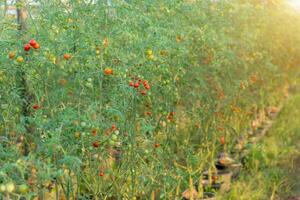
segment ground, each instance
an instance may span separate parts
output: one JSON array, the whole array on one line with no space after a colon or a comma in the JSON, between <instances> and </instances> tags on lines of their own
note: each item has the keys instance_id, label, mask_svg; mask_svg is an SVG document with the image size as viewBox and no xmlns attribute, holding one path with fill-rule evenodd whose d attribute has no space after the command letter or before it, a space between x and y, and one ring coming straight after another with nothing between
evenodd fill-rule
<instances>
[{"instance_id":1,"label":"ground","mask_svg":"<svg viewBox=\"0 0 300 200\"><path fill-rule=\"evenodd\" d=\"M247 161L249 165L248 169L244 168L238 180L233 183L231 192L227 194L225 198L221 195L219 199L258 200L265 200L269 199L274 200L300 200L300 95L298 91L288 99L281 113L280 113L273 126L269 131L266 137L260 142L254 145L249 157Z\"/></svg>"}]
</instances>

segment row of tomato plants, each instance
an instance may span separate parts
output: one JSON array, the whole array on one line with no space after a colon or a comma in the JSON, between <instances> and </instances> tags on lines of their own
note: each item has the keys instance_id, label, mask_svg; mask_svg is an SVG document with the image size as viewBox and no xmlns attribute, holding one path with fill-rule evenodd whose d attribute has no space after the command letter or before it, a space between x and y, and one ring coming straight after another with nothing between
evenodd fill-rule
<instances>
[{"instance_id":1,"label":"row of tomato plants","mask_svg":"<svg viewBox=\"0 0 300 200\"><path fill-rule=\"evenodd\" d=\"M297 69L293 68L299 62L298 47L293 44L300 40L295 33L297 28L290 25L292 19L295 24L297 18L291 13L287 14L273 5L239 1L226 2L194 1L148 1L114 2L113 6L99 0L93 4L82 1L69 1L65 3L58 1L45 2L41 1L38 10L27 6L29 14L27 21L28 29L20 32L13 23L13 19L5 18L1 26L3 34L0 71L1 89L1 172L0 177L2 194L14 196L23 195L30 197L48 191L48 196L61 193L67 198L92 196L96 198L126 198L131 199L155 194L159 198L171 198L179 194L178 190L186 188L190 176L197 177L202 170L213 165L215 155L221 151L230 152L242 131L250 125L255 129L260 122L252 121L265 107L278 104L288 94L287 90ZM274 26L274 20L285 21L279 26ZM185 170L177 166L186 166ZM15 184L20 186L16 191Z\"/></svg>"}]
</instances>

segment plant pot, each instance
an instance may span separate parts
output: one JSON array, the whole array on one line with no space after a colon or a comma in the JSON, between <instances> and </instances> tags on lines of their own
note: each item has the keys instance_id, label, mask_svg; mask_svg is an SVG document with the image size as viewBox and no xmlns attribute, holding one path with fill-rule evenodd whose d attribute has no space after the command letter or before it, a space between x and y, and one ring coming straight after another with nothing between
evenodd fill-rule
<instances>
[{"instance_id":1,"label":"plant pot","mask_svg":"<svg viewBox=\"0 0 300 200\"><path fill-rule=\"evenodd\" d=\"M216 200L215 195L215 193L209 192L204 192L203 196L204 197L198 200Z\"/></svg>"},{"instance_id":2,"label":"plant pot","mask_svg":"<svg viewBox=\"0 0 300 200\"><path fill-rule=\"evenodd\" d=\"M210 175L207 171L203 173L203 178L207 180L211 179L210 178L210 176L216 176L216 178L212 184L208 187L210 187L217 190L220 190L220 192L227 192L230 190L231 186L231 180L233 173L228 167L228 169L220 170L217 171L217 173L212 171ZM212 187L215 186L215 188ZM216 185L219 184L221 185Z\"/></svg>"},{"instance_id":3,"label":"plant pot","mask_svg":"<svg viewBox=\"0 0 300 200\"><path fill-rule=\"evenodd\" d=\"M231 186L231 181L232 175L233 173L229 170L219 170L218 172L219 180L222 184L221 185L220 192L228 192L230 190Z\"/></svg>"},{"instance_id":4,"label":"plant pot","mask_svg":"<svg viewBox=\"0 0 300 200\"><path fill-rule=\"evenodd\" d=\"M259 126L261 127L258 127L255 131L254 135L258 136L261 135L265 128L263 126Z\"/></svg>"},{"instance_id":5,"label":"plant pot","mask_svg":"<svg viewBox=\"0 0 300 200\"><path fill-rule=\"evenodd\" d=\"M187 189L182 193L182 199L184 200L188 200L192 198L195 200L197 200L198 194L197 190L195 188L191 189L193 190Z\"/></svg>"},{"instance_id":6,"label":"plant pot","mask_svg":"<svg viewBox=\"0 0 300 200\"><path fill-rule=\"evenodd\" d=\"M215 165L217 169L222 170L228 169L234 162L235 164L235 160L230 157L227 153L222 153L218 156L218 160L217 160Z\"/></svg>"},{"instance_id":7,"label":"plant pot","mask_svg":"<svg viewBox=\"0 0 300 200\"><path fill-rule=\"evenodd\" d=\"M237 164L232 164L230 168L230 169L232 173L232 179L235 179L239 177L237 176L239 176L242 165L241 163L235 163Z\"/></svg>"},{"instance_id":8,"label":"plant pot","mask_svg":"<svg viewBox=\"0 0 300 200\"><path fill-rule=\"evenodd\" d=\"M222 188L222 184L224 183L214 183L211 185L211 189L213 189L214 191L218 191Z\"/></svg>"},{"instance_id":9,"label":"plant pot","mask_svg":"<svg viewBox=\"0 0 300 200\"><path fill-rule=\"evenodd\" d=\"M248 136L252 136L254 134L253 130L249 128L246 132L247 137Z\"/></svg>"},{"instance_id":10,"label":"plant pot","mask_svg":"<svg viewBox=\"0 0 300 200\"><path fill-rule=\"evenodd\" d=\"M219 170L223 170L227 169L227 167L217 161L216 160L215 165L216 169Z\"/></svg>"},{"instance_id":11,"label":"plant pot","mask_svg":"<svg viewBox=\"0 0 300 200\"><path fill-rule=\"evenodd\" d=\"M250 138L249 139L249 143L254 144L260 139L258 136L254 136Z\"/></svg>"},{"instance_id":12,"label":"plant pot","mask_svg":"<svg viewBox=\"0 0 300 200\"><path fill-rule=\"evenodd\" d=\"M246 138L243 136L239 136L241 137L237 140L233 150L233 152L235 155L232 154L234 159L238 159L235 157L236 154L241 152L245 147L246 142Z\"/></svg>"},{"instance_id":13,"label":"plant pot","mask_svg":"<svg viewBox=\"0 0 300 200\"><path fill-rule=\"evenodd\" d=\"M209 191L209 189L214 189L212 190L216 191L220 190L221 186L222 183L218 182L210 182L210 180L208 179L203 179L202 181L202 185L204 189L204 191Z\"/></svg>"},{"instance_id":14,"label":"plant pot","mask_svg":"<svg viewBox=\"0 0 300 200\"><path fill-rule=\"evenodd\" d=\"M194 200L216 200L215 195L215 193L209 192L204 192L202 196L204 197L198 198L198 196L199 196L197 191L195 190L197 189L193 189L191 192L188 188L187 190L183 192L183 196L182 199L185 200L190 200L192 196Z\"/></svg>"},{"instance_id":15,"label":"plant pot","mask_svg":"<svg viewBox=\"0 0 300 200\"><path fill-rule=\"evenodd\" d=\"M208 172L210 171L206 171L202 173L203 177L203 179L210 179L210 177L215 176L217 176L217 173L214 171Z\"/></svg>"},{"instance_id":16,"label":"plant pot","mask_svg":"<svg viewBox=\"0 0 300 200\"><path fill-rule=\"evenodd\" d=\"M268 119L269 118L273 120L277 117L280 111L280 107L268 107L266 112L267 112Z\"/></svg>"},{"instance_id":17,"label":"plant pot","mask_svg":"<svg viewBox=\"0 0 300 200\"><path fill-rule=\"evenodd\" d=\"M266 127L270 126L271 124L272 126L273 121L269 120L267 120L263 122L263 126Z\"/></svg>"}]
</instances>

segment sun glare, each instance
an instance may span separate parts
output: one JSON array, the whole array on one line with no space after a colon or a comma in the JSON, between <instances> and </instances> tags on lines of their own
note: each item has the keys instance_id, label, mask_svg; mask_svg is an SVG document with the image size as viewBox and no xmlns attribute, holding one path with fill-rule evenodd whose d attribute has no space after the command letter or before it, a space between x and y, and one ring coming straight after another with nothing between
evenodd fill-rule
<instances>
[{"instance_id":1,"label":"sun glare","mask_svg":"<svg viewBox=\"0 0 300 200\"><path fill-rule=\"evenodd\" d=\"M294 8L299 9L300 11L300 0L288 0L288 4Z\"/></svg>"}]
</instances>

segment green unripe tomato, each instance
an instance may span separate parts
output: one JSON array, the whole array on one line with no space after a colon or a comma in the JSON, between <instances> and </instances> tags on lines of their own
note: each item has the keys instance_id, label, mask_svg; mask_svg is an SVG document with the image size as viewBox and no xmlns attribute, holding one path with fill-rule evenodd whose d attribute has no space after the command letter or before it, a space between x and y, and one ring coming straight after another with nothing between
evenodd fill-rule
<instances>
[{"instance_id":1,"label":"green unripe tomato","mask_svg":"<svg viewBox=\"0 0 300 200\"><path fill-rule=\"evenodd\" d=\"M116 142L115 145L116 147L120 147L121 146L121 142Z\"/></svg>"},{"instance_id":2,"label":"green unripe tomato","mask_svg":"<svg viewBox=\"0 0 300 200\"><path fill-rule=\"evenodd\" d=\"M7 183L5 187L6 187L6 192L10 193L14 191L15 190L15 186L14 183L10 182L11 183Z\"/></svg>"},{"instance_id":3,"label":"green unripe tomato","mask_svg":"<svg viewBox=\"0 0 300 200\"><path fill-rule=\"evenodd\" d=\"M75 138L78 138L76 139L80 138L81 135L80 132L78 132L78 131L74 133Z\"/></svg>"},{"instance_id":4,"label":"green unripe tomato","mask_svg":"<svg viewBox=\"0 0 300 200\"><path fill-rule=\"evenodd\" d=\"M93 88L93 84L90 82L88 82L84 85L89 88Z\"/></svg>"},{"instance_id":5,"label":"green unripe tomato","mask_svg":"<svg viewBox=\"0 0 300 200\"><path fill-rule=\"evenodd\" d=\"M117 141L118 138L117 135L113 134L111 138L113 141Z\"/></svg>"},{"instance_id":6,"label":"green unripe tomato","mask_svg":"<svg viewBox=\"0 0 300 200\"><path fill-rule=\"evenodd\" d=\"M115 146L115 141L111 140L109 140L109 144L113 146L114 144Z\"/></svg>"},{"instance_id":7,"label":"green unripe tomato","mask_svg":"<svg viewBox=\"0 0 300 200\"><path fill-rule=\"evenodd\" d=\"M25 164L24 161L25 160L20 159L19 158L16 162L17 165L22 166Z\"/></svg>"},{"instance_id":8,"label":"green unripe tomato","mask_svg":"<svg viewBox=\"0 0 300 200\"><path fill-rule=\"evenodd\" d=\"M18 189L18 190L21 194L25 194L28 193L29 189L27 185L25 184L21 184Z\"/></svg>"},{"instance_id":9,"label":"green unripe tomato","mask_svg":"<svg viewBox=\"0 0 300 200\"><path fill-rule=\"evenodd\" d=\"M87 125L86 122L81 122L81 126L84 127L88 126Z\"/></svg>"},{"instance_id":10,"label":"green unripe tomato","mask_svg":"<svg viewBox=\"0 0 300 200\"><path fill-rule=\"evenodd\" d=\"M4 184L0 184L0 192L3 193L6 191L6 186Z\"/></svg>"}]
</instances>

